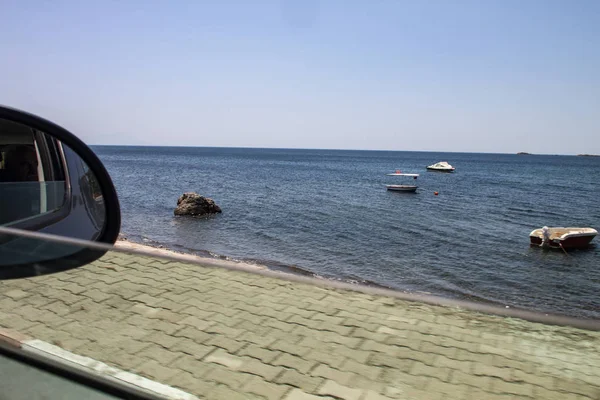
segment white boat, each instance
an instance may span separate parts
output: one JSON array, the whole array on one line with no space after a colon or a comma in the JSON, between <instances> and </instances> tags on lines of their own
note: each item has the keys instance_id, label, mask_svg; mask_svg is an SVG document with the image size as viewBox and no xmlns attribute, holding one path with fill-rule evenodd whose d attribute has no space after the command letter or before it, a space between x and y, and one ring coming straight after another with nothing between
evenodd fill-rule
<instances>
[{"instance_id":1,"label":"white boat","mask_svg":"<svg viewBox=\"0 0 600 400\"><path fill-rule=\"evenodd\" d=\"M393 191L406 192L415 192L419 186L414 185L402 184L397 185L386 185L387 190ZM414 181L418 178L419 174L403 173L399 170L394 173L387 174L387 176L395 176L412 177Z\"/></svg>"},{"instance_id":2,"label":"white boat","mask_svg":"<svg viewBox=\"0 0 600 400\"><path fill-rule=\"evenodd\" d=\"M454 172L455 168L445 161L443 161L431 165L426 167L428 169L427 170L443 172Z\"/></svg>"},{"instance_id":3,"label":"white boat","mask_svg":"<svg viewBox=\"0 0 600 400\"><path fill-rule=\"evenodd\" d=\"M568 249L579 248L586 248L598 233L595 229L587 227L544 227L542 228L533 230L530 234L530 241L531 245L535 245L543 247Z\"/></svg>"}]
</instances>

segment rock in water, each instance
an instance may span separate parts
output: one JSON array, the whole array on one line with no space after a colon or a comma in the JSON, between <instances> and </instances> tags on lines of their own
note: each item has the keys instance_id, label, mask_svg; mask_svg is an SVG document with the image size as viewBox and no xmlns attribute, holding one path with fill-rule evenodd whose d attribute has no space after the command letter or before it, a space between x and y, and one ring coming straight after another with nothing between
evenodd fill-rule
<instances>
[{"instance_id":1,"label":"rock in water","mask_svg":"<svg viewBox=\"0 0 600 400\"><path fill-rule=\"evenodd\" d=\"M174 211L174 215L183 215L200 216L208 214L220 213L222 212L219 206L211 199L200 195L196 193L191 192L189 193L185 193L178 198L177 207Z\"/></svg>"}]
</instances>

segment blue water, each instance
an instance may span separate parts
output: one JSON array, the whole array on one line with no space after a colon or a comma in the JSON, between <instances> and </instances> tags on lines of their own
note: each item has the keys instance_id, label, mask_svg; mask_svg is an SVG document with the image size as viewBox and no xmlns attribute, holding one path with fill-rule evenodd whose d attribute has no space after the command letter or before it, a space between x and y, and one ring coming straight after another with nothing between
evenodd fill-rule
<instances>
[{"instance_id":1,"label":"blue water","mask_svg":"<svg viewBox=\"0 0 600 400\"><path fill-rule=\"evenodd\" d=\"M600 229L600 158L559 156L532 156L447 153L262 149L94 146L95 150L110 172L120 197L123 221L122 229L131 239L159 243L171 248L205 255L211 254L263 264L273 268L296 268L322 277L382 285L393 288L591 318L600 318L600 248L565 253L529 247L528 233L533 229L544 226L588 226ZM222 214L209 218L173 217L177 197L187 191L194 191L214 199L223 210ZM421 174L417 194L387 192L384 185L398 182L401 178L384 175L397 169ZM454 174L427 172L425 166L445 159L458 169Z\"/></svg>"}]
</instances>

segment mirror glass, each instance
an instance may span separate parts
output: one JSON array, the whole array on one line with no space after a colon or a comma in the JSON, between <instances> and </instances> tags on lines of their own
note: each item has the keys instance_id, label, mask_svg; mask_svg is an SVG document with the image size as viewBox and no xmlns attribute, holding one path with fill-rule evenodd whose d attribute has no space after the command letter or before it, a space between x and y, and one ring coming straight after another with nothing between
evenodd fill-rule
<instances>
[{"instance_id":1,"label":"mirror glass","mask_svg":"<svg viewBox=\"0 0 600 400\"><path fill-rule=\"evenodd\" d=\"M69 230L69 232L78 232L77 238L93 240L102 228L105 217L105 209L101 190L96 178L84 161L68 147L49 135L24 125L0 118L0 225L29 229L34 227L38 230L56 230L51 228L45 229L74 213L78 216L78 224L86 223L85 229Z\"/></svg>"},{"instance_id":2,"label":"mirror glass","mask_svg":"<svg viewBox=\"0 0 600 400\"><path fill-rule=\"evenodd\" d=\"M65 204L67 188L64 167L60 162L59 151L55 142L42 133L37 132L22 125L9 121L0 119L0 225L10 225L60 209Z\"/></svg>"},{"instance_id":3,"label":"mirror glass","mask_svg":"<svg viewBox=\"0 0 600 400\"><path fill-rule=\"evenodd\" d=\"M49 134L16 122L0 118L0 226L36 231L92 241L101 235L106 221L106 209L101 186L96 177L83 159L67 146ZM0 265L41 261L35 258L31 240L23 240L23 244L11 239L8 243L0 243L2 250ZM59 254L73 252L72 247L61 250L60 246L55 249Z\"/></svg>"}]
</instances>

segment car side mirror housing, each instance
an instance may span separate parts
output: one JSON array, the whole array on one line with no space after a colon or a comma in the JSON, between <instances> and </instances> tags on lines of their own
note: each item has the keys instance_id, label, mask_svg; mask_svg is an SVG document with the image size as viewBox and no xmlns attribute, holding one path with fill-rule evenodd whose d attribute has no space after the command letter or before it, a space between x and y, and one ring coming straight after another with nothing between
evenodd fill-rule
<instances>
[{"instance_id":1,"label":"car side mirror housing","mask_svg":"<svg viewBox=\"0 0 600 400\"><path fill-rule=\"evenodd\" d=\"M121 221L118 197L110 176L99 159L90 148L74 135L58 125L32 114L0 105L0 279L18 278L56 272L84 265L102 256L106 251L88 248L84 246L55 243L38 238L18 234L18 230L30 231L88 241L114 244L119 234Z\"/></svg>"}]
</instances>

